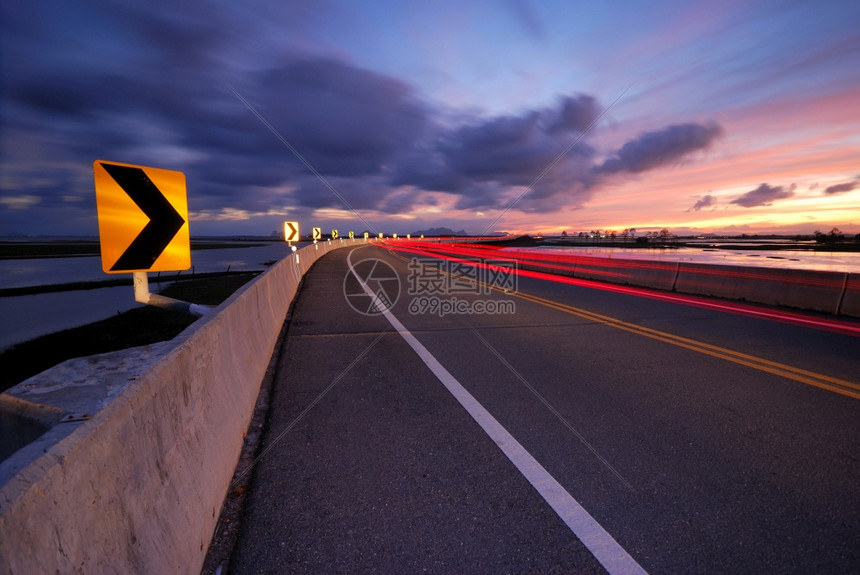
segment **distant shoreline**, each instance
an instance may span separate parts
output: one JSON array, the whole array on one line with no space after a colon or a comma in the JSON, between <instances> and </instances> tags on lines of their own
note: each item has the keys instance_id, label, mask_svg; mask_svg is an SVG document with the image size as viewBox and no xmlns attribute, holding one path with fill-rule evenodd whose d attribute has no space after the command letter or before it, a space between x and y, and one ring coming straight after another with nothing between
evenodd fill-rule
<instances>
[{"instance_id":1,"label":"distant shoreline","mask_svg":"<svg viewBox=\"0 0 860 575\"><path fill-rule=\"evenodd\" d=\"M696 238L647 238L643 237L631 238L588 238L553 236L532 237L528 235L483 242L508 247L591 247L637 249L676 249L689 248L707 250L783 250L817 252L860 252L860 241L848 240L831 243L827 242L823 243L816 242L814 238L798 240L794 238L774 237L751 238L746 237L702 239Z\"/></svg>"},{"instance_id":2,"label":"distant shoreline","mask_svg":"<svg viewBox=\"0 0 860 575\"><path fill-rule=\"evenodd\" d=\"M643 236L623 238L588 238L573 236L523 236L500 238L485 238L481 243L509 247L589 247L666 250L689 248L708 250L784 250L816 252L860 252L860 241L850 239L834 242L816 242L814 237L759 236L707 238L693 237L647 238ZM0 239L0 260L65 258L76 257L92 257L100 255L100 245L97 238L34 238L30 239ZM283 242L281 238L255 237L229 237L221 238L207 237L191 241L191 250L234 249L264 246L271 243ZM448 236L443 239L454 241L475 239L471 237Z\"/></svg>"}]
</instances>

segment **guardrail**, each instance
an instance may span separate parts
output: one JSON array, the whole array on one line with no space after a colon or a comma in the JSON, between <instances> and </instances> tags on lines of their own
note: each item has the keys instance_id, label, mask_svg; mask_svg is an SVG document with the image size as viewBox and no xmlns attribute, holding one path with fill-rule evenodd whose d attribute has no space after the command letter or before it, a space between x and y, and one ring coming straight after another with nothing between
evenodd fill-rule
<instances>
[{"instance_id":1,"label":"guardrail","mask_svg":"<svg viewBox=\"0 0 860 575\"><path fill-rule=\"evenodd\" d=\"M263 377L299 282L315 261L330 250L359 242L345 240L306 246L264 272L170 342L65 362L0 394L0 410L14 411L16 419L26 421L46 412L37 422L44 433L0 464L0 573L132 573L199 573L238 458Z\"/></svg>"}]
</instances>

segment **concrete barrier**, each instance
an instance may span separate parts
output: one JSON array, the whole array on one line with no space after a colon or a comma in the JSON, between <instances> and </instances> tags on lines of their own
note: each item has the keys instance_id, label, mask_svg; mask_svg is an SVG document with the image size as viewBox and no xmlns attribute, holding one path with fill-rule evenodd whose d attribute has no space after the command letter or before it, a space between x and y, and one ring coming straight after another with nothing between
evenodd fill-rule
<instances>
[{"instance_id":1,"label":"concrete barrier","mask_svg":"<svg viewBox=\"0 0 860 575\"><path fill-rule=\"evenodd\" d=\"M720 297L836 314L845 287L848 274L842 273L807 270L710 265L681 263L674 289L679 292Z\"/></svg>"},{"instance_id":2,"label":"concrete barrier","mask_svg":"<svg viewBox=\"0 0 860 575\"><path fill-rule=\"evenodd\" d=\"M596 258L583 258L577 266L574 274L576 278L610 282L655 289L672 290L678 270L678 262L673 262Z\"/></svg>"},{"instance_id":3,"label":"concrete barrier","mask_svg":"<svg viewBox=\"0 0 860 575\"><path fill-rule=\"evenodd\" d=\"M550 253L544 254L527 252L525 253L516 253L511 254L500 252L497 257L501 259L510 258L516 260L518 269L526 271L531 271L547 273L569 277L573 277L578 260L578 258L564 255L565 254L554 254Z\"/></svg>"},{"instance_id":4,"label":"concrete barrier","mask_svg":"<svg viewBox=\"0 0 860 575\"><path fill-rule=\"evenodd\" d=\"M590 280L667 290L672 290L679 266L678 262L665 262L607 258L588 256L578 256L547 254L516 254L519 270L533 271Z\"/></svg>"},{"instance_id":5,"label":"concrete barrier","mask_svg":"<svg viewBox=\"0 0 860 575\"><path fill-rule=\"evenodd\" d=\"M838 314L854 317L860 317L860 274L854 273L850 273L846 279L846 283L844 293L840 302Z\"/></svg>"},{"instance_id":6,"label":"concrete barrier","mask_svg":"<svg viewBox=\"0 0 860 575\"><path fill-rule=\"evenodd\" d=\"M551 262L518 253L519 269L584 279L691 294L710 296L854 317L860 317L860 274L806 270L685 263L601 258L585 256L568 256L563 264L555 265Z\"/></svg>"},{"instance_id":7,"label":"concrete barrier","mask_svg":"<svg viewBox=\"0 0 860 575\"><path fill-rule=\"evenodd\" d=\"M37 441L14 454L0 465L0 573L199 573L236 464L261 383L289 307L302 276L317 259L333 248L359 244L355 241L307 246L275 265L170 342L77 360L47 371L7 391L14 398L63 410L66 416Z\"/></svg>"}]
</instances>

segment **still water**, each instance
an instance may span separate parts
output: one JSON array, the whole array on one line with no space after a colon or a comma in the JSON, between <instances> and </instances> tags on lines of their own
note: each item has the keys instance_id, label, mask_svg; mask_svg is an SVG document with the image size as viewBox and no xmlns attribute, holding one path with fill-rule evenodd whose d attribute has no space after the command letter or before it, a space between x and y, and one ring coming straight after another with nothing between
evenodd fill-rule
<instances>
[{"instance_id":1,"label":"still water","mask_svg":"<svg viewBox=\"0 0 860 575\"><path fill-rule=\"evenodd\" d=\"M709 248L687 247L671 249L585 247L542 246L538 248L506 248L505 251L518 251L536 249L542 252L562 253L566 255L578 255L616 259L629 259L671 262L700 263L705 264L742 266L767 267L839 272L846 273L860 273L860 252L831 252L804 250L765 250L743 249L738 250Z\"/></svg>"},{"instance_id":2,"label":"still water","mask_svg":"<svg viewBox=\"0 0 860 575\"><path fill-rule=\"evenodd\" d=\"M14 297L0 297L0 350L38 336L100 320L141 305L135 302L132 286L125 286ZM860 253L817 252L807 251L735 250L698 248L650 249L585 247L540 247L542 251L621 259L634 259L750 266L760 266L860 273ZM100 256L12 260L0 260L0 288L21 287L109 279L115 275L102 272ZM266 263L283 258L291 252L287 243L272 243L265 246L192 251L193 272L200 273L224 271L261 271L267 269ZM156 274L150 273L150 288L157 293ZM512 252L522 248L506 248Z\"/></svg>"},{"instance_id":3,"label":"still water","mask_svg":"<svg viewBox=\"0 0 860 575\"><path fill-rule=\"evenodd\" d=\"M133 287L124 286L0 298L0 351L10 346L39 336L101 320L142 305L134 300ZM0 288L23 287L122 278L123 274L107 274L102 271L100 256L8 260L0 260ZM227 271L261 271L267 269L266 263L283 258L291 252L287 243L273 243L265 246L227 249L191 250L193 272L200 273ZM151 292L158 292L157 274L149 273ZM192 270L183 273L191 274Z\"/></svg>"},{"instance_id":4,"label":"still water","mask_svg":"<svg viewBox=\"0 0 860 575\"><path fill-rule=\"evenodd\" d=\"M100 255L89 257L71 257L0 260L0 288L22 287L113 279L132 274L107 274L102 270ZM281 259L291 252L286 242L274 243L262 246L221 249L191 250L192 269L182 274L229 271L253 271L266 269L265 263ZM156 274L150 273L150 282L154 281Z\"/></svg>"}]
</instances>

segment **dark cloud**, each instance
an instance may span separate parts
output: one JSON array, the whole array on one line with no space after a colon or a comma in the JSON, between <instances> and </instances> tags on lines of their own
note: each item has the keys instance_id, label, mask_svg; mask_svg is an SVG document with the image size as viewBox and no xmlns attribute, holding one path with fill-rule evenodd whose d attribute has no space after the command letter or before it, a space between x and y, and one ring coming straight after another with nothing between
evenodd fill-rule
<instances>
[{"instance_id":1,"label":"dark cloud","mask_svg":"<svg viewBox=\"0 0 860 575\"><path fill-rule=\"evenodd\" d=\"M347 176L378 174L384 165L417 141L423 140L427 123L427 110L416 99L408 86L396 80L331 59L299 59L269 71L260 78L258 91L264 90L260 96L265 99L261 112L281 133L320 173Z\"/></svg>"},{"instance_id":2,"label":"dark cloud","mask_svg":"<svg viewBox=\"0 0 860 575\"><path fill-rule=\"evenodd\" d=\"M824 190L824 194L830 195L831 194L842 193L851 191L857 188L860 183L860 179L850 182L833 185L828 187Z\"/></svg>"},{"instance_id":3,"label":"dark cloud","mask_svg":"<svg viewBox=\"0 0 860 575\"><path fill-rule=\"evenodd\" d=\"M732 201L731 203L747 208L771 205L774 201L791 197L794 195L794 183L788 190L781 186L771 186L763 182L758 188L746 193Z\"/></svg>"},{"instance_id":4,"label":"dark cloud","mask_svg":"<svg viewBox=\"0 0 860 575\"><path fill-rule=\"evenodd\" d=\"M687 123L669 126L661 130L644 133L625 144L598 167L595 172L602 174L631 173L639 173L677 162L690 153L708 148L722 133L721 127L716 124L706 124Z\"/></svg>"},{"instance_id":5,"label":"dark cloud","mask_svg":"<svg viewBox=\"0 0 860 575\"><path fill-rule=\"evenodd\" d=\"M709 194L707 194L699 200L689 209L686 211L698 211L704 208L711 207L716 205L716 198Z\"/></svg>"},{"instance_id":6,"label":"dark cloud","mask_svg":"<svg viewBox=\"0 0 860 575\"><path fill-rule=\"evenodd\" d=\"M537 112L519 117L499 117L473 125L465 126L447 135L440 148L447 165L455 172L472 180L485 181L503 181L511 185L523 185L551 160L552 151L545 130L541 129Z\"/></svg>"},{"instance_id":7,"label":"dark cloud","mask_svg":"<svg viewBox=\"0 0 860 575\"><path fill-rule=\"evenodd\" d=\"M513 197L522 196L516 208L526 211L543 212L557 210L559 206L582 207L606 177L641 173L680 161L694 152L706 149L723 133L719 125L690 123L669 126L661 130L645 133L625 144L601 164L594 163L595 149L584 140L578 141L574 147L563 153L599 116L600 108L593 97L581 94L560 99L555 107L525 112L520 115L482 118L439 135L434 146L424 149L422 158L409 158L394 181L422 188L453 193L459 196L456 208L481 210L506 207ZM512 196L511 189L522 190Z\"/></svg>"},{"instance_id":8,"label":"dark cloud","mask_svg":"<svg viewBox=\"0 0 860 575\"><path fill-rule=\"evenodd\" d=\"M569 93L551 105L495 117L469 117L442 124L442 115L403 82L334 57L315 57L286 47L256 51L248 45L249 30L233 14L242 8L219 3L207 8L194 0L162 13L124 3L95 2L84 9L61 3L43 17L25 6L4 7L3 105L0 109L0 169L3 173L0 227L9 222L25 233L33 222L81 226L96 233L91 162L102 159L183 171L187 179L189 210L200 214L263 213L345 207L341 197L357 210L400 214L436 201L427 191L452 194L457 208L475 210L502 209L518 196L517 209L536 213L583 206L607 176L618 178L668 165L709 146L722 131L716 125L680 124L644 134L622 146L601 164L586 132L603 110L594 95ZM229 89L225 80L252 106L278 136ZM526 10L518 11L525 24L537 31ZM294 155L286 140L325 181ZM250 51L233 59L236 45Z\"/></svg>"},{"instance_id":9,"label":"dark cloud","mask_svg":"<svg viewBox=\"0 0 860 575\"><path fill-rule=\"evenodd\" d=\"M421 189L445 192L458 195L456 208L481 210L505 207L511 200L511 190L531 187L517 208L529 211L545 211L558 208L558 199L567 204L581 203L587 199L585 182L589 177L594 149L582 140L559 159L565 148L599 116L600 110L594 97L580 94L561 98L554 107L527 111L521 114L476 119L450 130L435 130L428 144L415 147L409 157L404 157L392 179L394 185L410 185Z\"/></svg>"},{"instance_id":10,"label":"dark cloud","mask_svg":"<svg viewBox=\"0 0 860 575\"><path fill-rule=\"evenodd\" d=\"M595 120L600 114L601 110L597 100L591 96L580 94L562 98L557 111L553 110L547 113L553 119L548 131L552 133L561 131L574 132L584 132Z\"/></svg>"}]
</instances>

